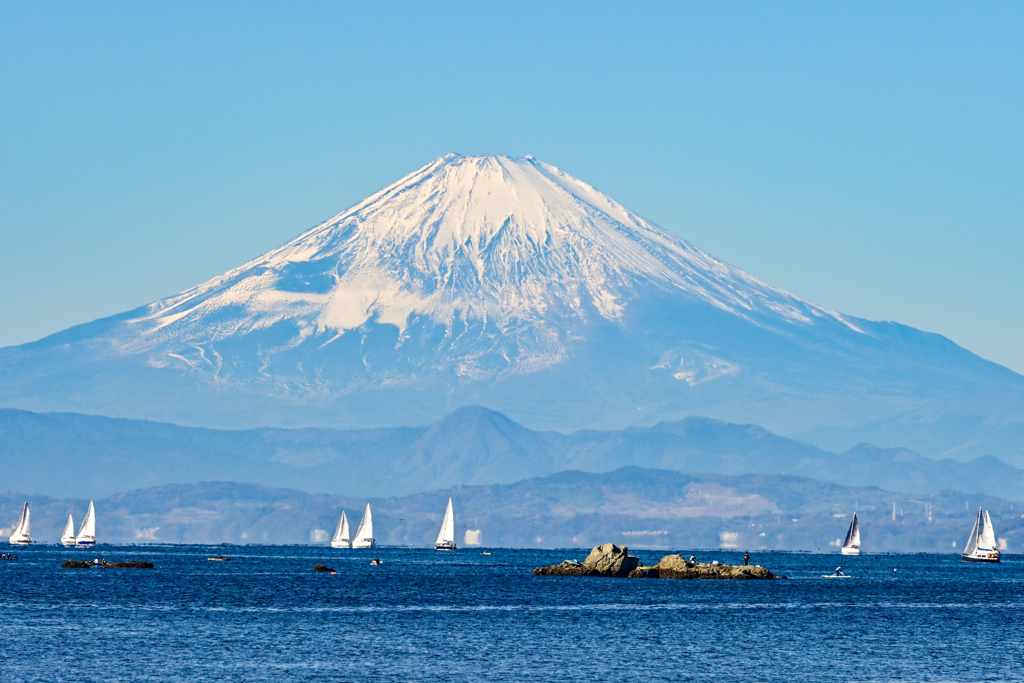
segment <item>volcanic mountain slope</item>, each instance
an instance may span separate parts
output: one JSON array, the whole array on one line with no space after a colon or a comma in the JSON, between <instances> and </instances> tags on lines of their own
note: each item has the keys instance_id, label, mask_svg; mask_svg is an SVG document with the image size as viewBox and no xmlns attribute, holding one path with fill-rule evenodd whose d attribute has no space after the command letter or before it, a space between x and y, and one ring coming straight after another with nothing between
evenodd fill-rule
<instances>
[{"instance_id":1,"label":"volcanic mountain slope","mask_svg":"<svg viewBox=\"0 0 1024 683\"><path fill-rule=\"evenodd\" d=\"M542 428L620 426L696 412L790 431L831 425L850 427L895 415L935 401L966 395L1024 394L1024 378L965 351L941 337L894 324L854 319L813 305L733 268L650 223L581 181L533 158L445 156L271 252L191 290L127 313L82 325L31 344L0 350L0 404L36 410L70 410L211 426L338 426L405 425L435 420L459 405L481 403Z\"/></svg>"}]
</instances>

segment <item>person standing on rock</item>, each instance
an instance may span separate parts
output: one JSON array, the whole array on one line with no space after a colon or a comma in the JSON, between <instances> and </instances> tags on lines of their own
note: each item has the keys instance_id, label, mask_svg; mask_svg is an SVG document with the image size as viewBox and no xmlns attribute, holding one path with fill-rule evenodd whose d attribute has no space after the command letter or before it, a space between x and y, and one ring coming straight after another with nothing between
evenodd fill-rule
<instances>
[{"instance_id":1,"label":"person standing on rock","mask_svg":"<svg viewBox=\"0 0 1024 683\"><path fill-rule=\"evenodd\" d=\"M748 551L745 551L743 558L743 560L744 566L748 566L750 557Z\"/></svg>"}]
</instances>

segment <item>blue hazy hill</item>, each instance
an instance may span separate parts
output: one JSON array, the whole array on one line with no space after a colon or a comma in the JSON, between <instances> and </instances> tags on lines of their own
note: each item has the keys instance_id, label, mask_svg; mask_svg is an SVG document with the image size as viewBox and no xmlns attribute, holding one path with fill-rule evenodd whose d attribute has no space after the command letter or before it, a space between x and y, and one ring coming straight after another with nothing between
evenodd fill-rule
<instances>
[{"instance_id":1,"label":"blue hazy hill","mask_svg":"<svg viewBox=\"0 0 1024 683\"><path fill-rule=\"evenodd\" d=\"M428 426L358 430L292 429L218 430L76 414L43 414L0 408L0 470L11 488L54 496L101 496L142 487L216 480L238 481L341 495L394 496L461 485L505 484L567 470L606 472L629 466L724 475L756 474L801 476L851 486L871 486L913 494L930 494L945 489L1000 496L1009 500L1024 500L1024 472L988 455L969 462L929 459L905 449L884 449L861 444L840 455L772 433L756 425L738 425L696 416L646 427L602 431L588 430L567 434L533 431L495 411L480 407L465 407Z\"/></svg>"},{"instance_id":2,"label":"blue hazy hill","mask_svg":"<svg viewBox=\"0 0 1024 683\"><path fill-rule=\"evenodd\" d=\"M786 475L718 475L628 467L605 473L567 471L506 484L459 486L405 496L378 498L308 493L300 490L225 481L167 485L123 492L95 499L100 542L249 543L327 543L343 509L355 525L368 501L373 507L374 533L380 545L432 546L449 496L455 501L457 542L466 550L467 541L493 547L589 547L609 541L632 547L818 550L836 550L856 509L866 552L955 552L963 548L980 504L990 510L999 539L1015 553L1024 541L1020 505L994 497L945 490L934 494L913 496L872 487L853 487ZM38 542L56 543L68 514L81 518L89 500L0 493L0 524L13 525L26 499L32 507L33 533Z\"/></svg>"}]
</instances>

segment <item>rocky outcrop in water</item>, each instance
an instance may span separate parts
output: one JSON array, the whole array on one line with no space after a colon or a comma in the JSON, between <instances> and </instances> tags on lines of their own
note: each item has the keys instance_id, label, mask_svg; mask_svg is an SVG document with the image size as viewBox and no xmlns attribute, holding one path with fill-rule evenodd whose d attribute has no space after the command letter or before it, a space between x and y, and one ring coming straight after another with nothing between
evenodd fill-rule
<instances>
[{"instance_id":1,"label":"rocky outcrop in water","mask_svg":"<svg viewBox=\"0 0 1024 683\"><path fill-rule=\"evenodd\" d=\"M102 565L105 568L154 568L153 562L141 561L127 561L129 562L110 563L106 563Z\"/></svg>"},{"instance_id":2,"label":"rocky outcrop in water","mask_svg":"<svg viewBox=\"0 0 1024 683\"><path fill-rule=\"evenodd\" d=\"M594 548L582 563L578 563L568 560L560 564L535 569L533 575L539 575L614 577L627 577L638 568L640 563L638 558L628 554L628 548L617 546L611 543L607 543Z\"/></svg>"},{"instance_id":3,"label":"rocky outcrop in water","mask_svg":"<svg viewBox=\"0 0 1024 683\"><path fill-rule=\"evenodd\" d=\"M766 568L759 566L735 566L731 565L689 562L677 554L664 556L654 567L641 567L638 558L628 554L628 548L607 543L594 548L582 563L566 560L560 564L534 569L533 575L614 577L666 579L722 579L741 580L774 579L779 578Z\"/></svg>"},{"instance_id":4,"label":"rocky outcrop in water","mask_svg":"<svg viewBox=\"0 0 1024 683\"><path fill-rule=\"evenodd\" d=\"M319 563L314 566L313 571L320 572L335 572L335 570L324 565Z\"/></svg>"},{"instance_id":5,"label":"rocky outcrop in water","mask_svg":"<svg viewBox=\"0 0 1024 683\"><path fill-rule=\"evenodd\" d=\"M738 566L718 564L698 563L690 563L678 554L664 556L655 566L646 569L649 578L675 579L731 579L738 580L771 579L777 578L773 573L763 567L757 566Z\"/></svg>"},{"instance_id":6,"label":"rocky outcrop in water","mask_svg":"<svg viewBox=\"0 0 1024 683\"><path fill-rule=\"evenodd\" d=\"M69 560L64 562L61 566L61 568L89 568L90 564L86 562L77 560Z\"/></svg>"}]
</instances>

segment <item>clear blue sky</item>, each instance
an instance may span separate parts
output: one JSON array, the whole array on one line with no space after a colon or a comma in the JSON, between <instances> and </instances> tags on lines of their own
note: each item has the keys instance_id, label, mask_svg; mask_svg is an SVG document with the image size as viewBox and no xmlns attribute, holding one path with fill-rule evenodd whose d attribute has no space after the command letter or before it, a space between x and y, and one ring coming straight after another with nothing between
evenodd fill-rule
<instances>
[{"instance_id":1,"label":"clear blue sky","mask_svg":"<svg viewBox=\"0 0 1024 683\"><path fill-rule=\"evenodd\" d=\"M124 311L196 285L279 244L446 152L533 155L571 173L716 256L815 303L857 316L898 321L944 335L983 356L1024 373L1024 7L1021 3L670 3L637 7L619 3L410 3L379 7L377 3L1 3L0 8L0 346L27 342L75 324Z\"/></svg>"}]
</instances>

